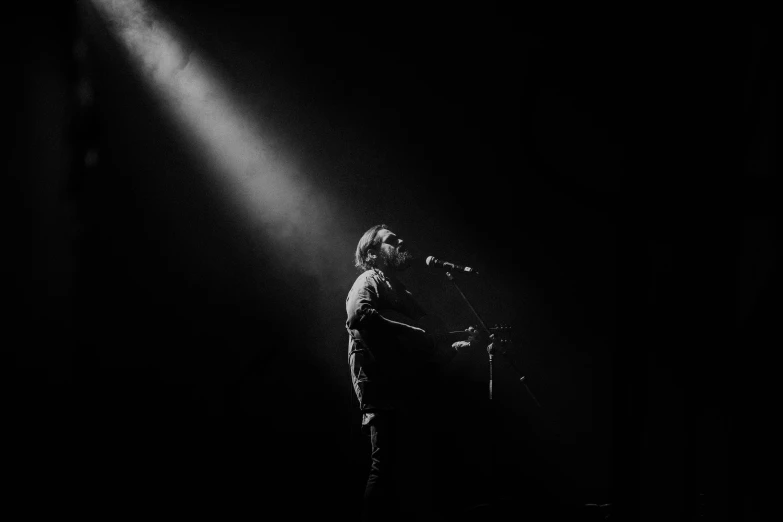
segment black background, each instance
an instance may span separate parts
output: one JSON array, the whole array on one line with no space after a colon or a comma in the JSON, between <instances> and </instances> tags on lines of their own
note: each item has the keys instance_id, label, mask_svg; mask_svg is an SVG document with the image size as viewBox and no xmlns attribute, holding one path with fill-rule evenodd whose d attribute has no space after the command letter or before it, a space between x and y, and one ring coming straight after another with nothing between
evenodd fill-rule
<instances>
[{"instance_id":1,"label":"black background","mask_svg":"<svg viewBox=\"0 0 783 522\"><path fill-rule=\"evenodd\" d=\"M369 12L362 16L263 16L256 2L169 2L155 4L199 56L216 67L225 88L250 101L244 106L334 204L326 234L306 239L322 245L322 270L308 271L279 261L262 234L238 217L216 178L194 158L194 146L141 79L126 51L84 2L46 10L22 8L7 34L10 135L3 208L8 282L3 362L5 401L12 483L32 507L66 503L95 512L160 509L173 513L249 509L258 516L280 510L299 516L353 516L361 493L367 446L361 436L346 363L343 300L353 280L352 251L363 230L383 221L425 256L431 254L477 267L484 276L460 284L485 319L514 326L512 355L544 409L538 409L503 360L496 364L494 409L486 403L486 357L476 353L457 367L445 413L458 455L446 464L441 490L454 513L486 500L517 514L546 514L588 502L613 503L615 519L684 519L704 510L716 519L751 520L767 507L771 491L750 467L768 458L773 370L768 357L778 343L779 225L776 160L777 36L763 25L628 16L622 25L596 14L568 21L526 12L513 17L455 12ZM405 275L412 290L457 328L473 320L449 282L421 266ZM80 107L74 92L80 77L92 82L94 104ZM487 454L500 463L493 483L486 476ZM90 147L98 151L98 165L87 168L82 158ZM82 38L87 57L79 62L71 50Z\"/></svg>"}]
</instances>

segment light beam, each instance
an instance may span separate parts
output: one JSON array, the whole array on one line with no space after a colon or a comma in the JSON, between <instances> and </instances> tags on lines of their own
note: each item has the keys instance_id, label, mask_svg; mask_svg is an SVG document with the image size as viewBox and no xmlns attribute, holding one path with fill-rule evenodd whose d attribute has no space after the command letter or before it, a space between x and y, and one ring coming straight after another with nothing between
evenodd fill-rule
<instances>
[{"instance_id":1,"label":"light beam","mask_svg":"<svg viewBox=\"0 0 783 522\"><path fill-rule=\"evenodd\" d=\"M278 254L294 261L310 273L322 271L324 259L318 253L324 246L315 240L327 233L332 217L333 203L300 173L294 158L274 144L274 138L265 134L258 122L262 115L251 112L249 103L233 94L198 52L187 46L187 41L163 15L141 0L91 0L101 16L113 32L125 45L147 84L164 103L165 108L186 134L192 138L208 169L221 178L226 189L252 224L259 224L274 242Z\"/></svg>"}]
</instances>

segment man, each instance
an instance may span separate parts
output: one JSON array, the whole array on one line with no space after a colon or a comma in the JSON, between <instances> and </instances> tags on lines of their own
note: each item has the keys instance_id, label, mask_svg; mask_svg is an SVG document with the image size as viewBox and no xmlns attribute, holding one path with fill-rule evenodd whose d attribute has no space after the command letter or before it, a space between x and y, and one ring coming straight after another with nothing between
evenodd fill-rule
<instances>
[{"instance_id":1,"label":"man","mask_svg":"<svg viewBox=\"0 0 783 522\"><path fill-rule=\"evenodd\" d=\"M362 271L346 298L347 318L346 325L349 335L349 361L354 389L362 412L362 432L370 437L372 449L371 467L364 496L363 520L397 520L398 514L396 467L400 419L407 413L425 404L427 378L434 367L448 362L461 350L486 341L486 337L471 327L465 333L466 340L451 344L436 342L436 335L439 322L426 313L397 276L409 268L414 257L403 241L385 225L375 225L361 237L355 252L355 266Z\"/></svg>"}]
</instances>

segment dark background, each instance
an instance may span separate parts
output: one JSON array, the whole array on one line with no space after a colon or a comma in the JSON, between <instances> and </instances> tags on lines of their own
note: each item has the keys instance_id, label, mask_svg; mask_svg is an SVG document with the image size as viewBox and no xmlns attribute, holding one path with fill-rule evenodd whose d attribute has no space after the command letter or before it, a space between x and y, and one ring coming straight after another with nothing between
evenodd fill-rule
<instances>
[{"instance_id":1,"label":"dark background","mask_svg":"<svg viewBox=\"0 0 783 522\"><path fill-rule=\"evenodd\" d=\"M260 517L279 510L296 516L354 516L365 476L367 441L361 437L346 361L343 300L355 276L351 256L362 231L384 221L424 257L429 254L477 267L483 277L459 283L486 321L513 325L510 353L542 407L538 407L502 358L495 365L495 401L486 402L487 357L474 352L451 374L440 441L451 454L436 489L450 517L485 502L517 515L571 513L583 503L611 503L617 520L690 520L701 512L715 520L755 520L771 505L771 488L754 471L770 460L774 345L779 345L779 221L777 175L778 36L762 24L669 22L631 16L619 27L597 14L571 22L525 13L516 17L434 12L403 13L369 12L363 17L261 16L256 2L155 2L197 54L221 71L226 86L250 100L247 118L258 119L334 205L327 237L301 236L322 245L322 271L282 263L252 224L242 222L214 176L194 158L194 147L144 85L122 45L97 23L87 2L53 9L19 8L7 38L7 105L14 131L8 138L3 201L7 284L3 352L4 411L12 491L30 508L68 506L94 513L164 510L168 513L249 510ZM418 266L405 276L409 287L456 329L475 321L445 277ZM89 83L92 103L79 104L79 82Z\"/></svg>"}]
</instances>

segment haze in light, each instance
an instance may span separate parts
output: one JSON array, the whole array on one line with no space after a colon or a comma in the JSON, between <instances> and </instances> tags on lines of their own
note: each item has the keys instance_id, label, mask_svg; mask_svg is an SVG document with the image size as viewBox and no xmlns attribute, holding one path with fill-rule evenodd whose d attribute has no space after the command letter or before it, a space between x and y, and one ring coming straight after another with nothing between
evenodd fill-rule
<instances>
[{"instance_id":1,"label":"haze in light","mask_svg":"<svg viewBox=\"0 0 783 522\"><path fill-rule=\"evenodd\" d=\"M296 260L310 270L318 270L323 261L318 240L325 235L334 205L301 175L293 158L287 157L285 152L271 146L272 139L265 135L258 120L263 116L244 109L251 104L234 95L198 53L187 47L186 41L173 25L167 22L165 16L141 0L91 0L113 33L124 43L147 84L164 103L165 108L181 127L182 131L190 136L210 170L219 176L236 203L252 223L261 225L278 248L297 246Z\"/></svg>"}]
</instances>

